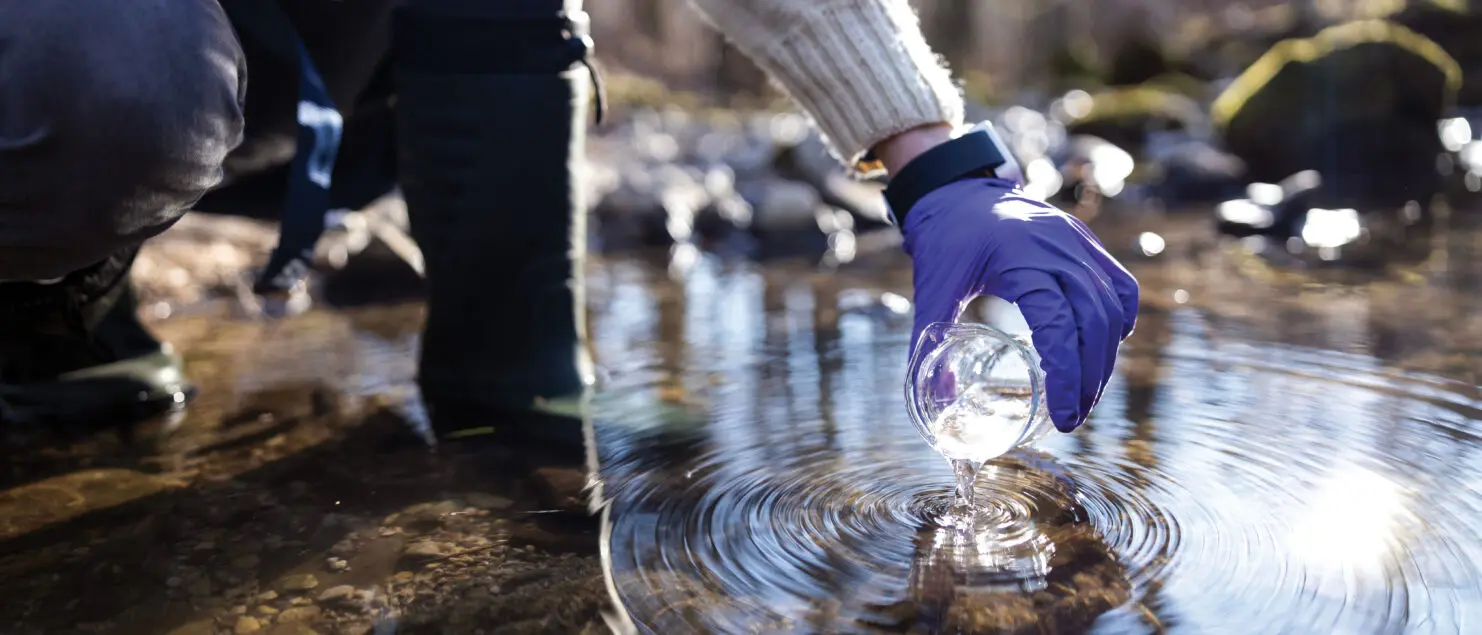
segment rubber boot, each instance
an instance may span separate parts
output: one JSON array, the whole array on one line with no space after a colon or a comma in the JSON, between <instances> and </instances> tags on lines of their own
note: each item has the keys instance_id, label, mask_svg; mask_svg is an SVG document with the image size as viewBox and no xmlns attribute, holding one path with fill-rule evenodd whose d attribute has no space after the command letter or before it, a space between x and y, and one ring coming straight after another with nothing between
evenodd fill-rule
<instances>
[{"instance_id":1,"label":"rubber boot","mask_svg":"<svg viewBox=\"0 0 1482 635\"><path fill-rule=\"evenodd\" d=\"M138 320L136 298L128 277L135 253L134 249L51 284L21 283L0 284L0 367L0 420L7 424L78 425L127 425L182 409L195 390L183 377L181 359L169 346L158 341Z\"/></svg>"},{"instance_id":2,"label":"rubber boot","mask_svg":"<svg viewBox=\"0 0 1482 635\"><path fill-rule=\"evenodd\" d=\"M424 252L429 303L417 377L435 430L444 439L491 433L500 438L535 439L569 448L582 447L581 414L591 374L584 346L582 308L585 208L576 179L584 150L585 125L592 78L582 63L586 40L562 12L560 0L477 1L411 0L394 18L399 168L413 236Z\"/></svg>"}]
</instances>

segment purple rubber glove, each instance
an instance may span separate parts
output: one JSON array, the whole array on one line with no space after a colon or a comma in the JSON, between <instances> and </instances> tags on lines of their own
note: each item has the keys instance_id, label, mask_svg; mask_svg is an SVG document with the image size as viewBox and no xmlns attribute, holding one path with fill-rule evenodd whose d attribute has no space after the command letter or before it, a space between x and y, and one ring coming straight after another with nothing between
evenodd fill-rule
<instances>
[{"instance_id":1,"label":"purple rubber glove","mask_svg":"<svg viewBox=\"0 0 1482 635\"><path fill-rule=\"evenodd\" d=\"M1118 346L1133 330L1138 308L1138 285L1133 276L1110 255L1084 223L1046 203L1025 196L1010 180L982 178L953 182L921 198L904 220L904 248L914 261L915 311L912 350L923 328L934 322L954 322L965 303L978 295L992 295L1017 304L1033 332L1032 338L1046 376L1046 397L1053 422L1062 433L1072 431L1085 421L1111 376Z\"/></svg>"}]
</instances>

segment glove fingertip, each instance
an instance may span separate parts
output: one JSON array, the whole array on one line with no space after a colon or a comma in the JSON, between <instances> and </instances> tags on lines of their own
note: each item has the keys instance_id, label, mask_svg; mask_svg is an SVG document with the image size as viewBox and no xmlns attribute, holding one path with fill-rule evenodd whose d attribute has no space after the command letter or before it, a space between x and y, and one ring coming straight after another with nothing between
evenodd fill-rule
<instances>
[{"instance_id":1,"label":"glove fingertip","mask_svg":"<svg viewBox=\"0 0 1482 635\"><path fill-rule=\"evenodd\" d=\"M1052 421L1060 432L1069 432L1080 426L1082 410L1078 406L1080 388L1063 379L1076 376L1064 374L1077 372L1073 369L1059 369L1046 376L1046 402Z\"/></svg>"},{"instance_id":2,"label":"glove fingertip","mask_svg":"<svg viewBox=\"0 0 1482 635\"><path fill-rule=\"evenodd\" d=\"M1081 422L1080 414L1074 409L1065 409L1051 410L1051 419L1058 431L1065 433L1070 433L1080 426Z\"/></svg>"}]
</instances>

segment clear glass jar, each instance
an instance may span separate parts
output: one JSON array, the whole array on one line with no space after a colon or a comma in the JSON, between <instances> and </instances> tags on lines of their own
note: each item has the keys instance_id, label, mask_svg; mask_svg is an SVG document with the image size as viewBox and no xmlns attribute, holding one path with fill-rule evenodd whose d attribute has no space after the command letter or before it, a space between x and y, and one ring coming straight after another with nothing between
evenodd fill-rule
<instances>
[{"instance_id":1,"label":"clear glass jar","mask_svg":"<svg viewBox=\"0 0 1482 635\"><path fill-rule=\"evenodd\" d=\"M905 392L910 417L926 441L950 461L965 461L980 464L1043 438L1053 427L1044 398L1044 375L1026 325L1013 333L985 324L961 323L932 323L921 333L908 368ZM1022 324L1022 318L1014 306L999 300L998 314L1002 315L1005 304Z\"/></svg>"}]
</instances>

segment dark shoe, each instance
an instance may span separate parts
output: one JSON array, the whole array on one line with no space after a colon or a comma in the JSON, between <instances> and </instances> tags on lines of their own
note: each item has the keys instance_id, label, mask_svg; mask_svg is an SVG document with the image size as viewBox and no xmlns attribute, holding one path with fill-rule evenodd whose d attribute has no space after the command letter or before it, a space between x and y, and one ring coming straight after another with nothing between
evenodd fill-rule
<instances>
[{"instance_id":1,"label":"dark shoe","mask_svg":"<svg viewBox=\"0 0 1482 635\"><path fill-rule=\"evenodd\" d=\"M184 377L179 356L152 336L137 318L137 302L126 276L132 261L132 252L73 275L55 284L11 283L0 285L0 302L8 306L0 320L0 421L9 424L128 424L182 409L194 391Z\"/></svg>"},{"instance_id":2,"label":"dark shoe","mask_svg":"<svg viewBox=\"0 0 1482 635\"><path fill-rule=\"evenodd\" d=\"M528 469L556 466L583 466L587 460L587 420L589 413L585 395L535 402L527 408L496 407L469 400L428 401L427 408L432 428L440 446L475 447L494 445L511 452L515 462Z\"/></svg>"},{"instance_id":3,"label":"dark shoe","mask_svg":"<svg viewBox=\"0 0 1482 635\"><path fill-rule=\"evenodd\" d=\"M589 382L582 351L581 298L585 208L575 178L580 171L591 82L583 65L585 40L553 1L550 17L509 14L530 3L470 2L422 0L410 2L395 15L398 155L411 232L423 252L427 282L427 317L419 367L419 384L437 425L446 435L494 427L506 433L518 427L543 435L550 429L580 429L576 424L555 425L543 416L526 413L536 404L581 392Z\"/></svg>"}]
</instances>

